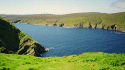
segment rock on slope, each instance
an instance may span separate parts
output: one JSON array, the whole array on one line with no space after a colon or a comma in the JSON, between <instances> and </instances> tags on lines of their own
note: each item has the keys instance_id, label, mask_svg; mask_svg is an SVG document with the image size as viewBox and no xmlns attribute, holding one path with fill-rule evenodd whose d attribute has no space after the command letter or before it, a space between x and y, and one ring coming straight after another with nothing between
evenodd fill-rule
<instances>
[{"instance_id":1,"label":"rock on slope","mask_svg":"<svg viewBox=\"0 0 125 70\"><path fill-rule=\"evenodd\" d=\"M33 40L30 36L25 33L21 31L14 25L8 21L0 17L0 53L9 53L22 54L26 54L34 56L40 56L40 52L41 53L45 50L43 46L40 45L37 41Z\"/></svg>"}]
</instances>

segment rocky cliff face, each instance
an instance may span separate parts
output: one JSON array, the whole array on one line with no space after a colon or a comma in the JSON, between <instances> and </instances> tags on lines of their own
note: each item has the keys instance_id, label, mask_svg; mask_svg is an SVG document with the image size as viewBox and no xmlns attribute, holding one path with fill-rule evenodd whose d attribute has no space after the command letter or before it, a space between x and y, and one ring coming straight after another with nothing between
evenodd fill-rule
<instances>
[{"instance_id":1,"label":"rocky cliff face","mask_svg":"<svg viewBox=\"0 0 125 70\"><path fill-rule=\"evenodd\" d=\"M120 29L116 27L118 26L114 24L109 26L104 25L100 25L99 23L94 24L90 23L86 23L80 24L82 23L75 25L74 26L74 27L87 28L95 28L96 30L96 28L108 30L121 31L125 31L125 29Z\"/></svg>"},{"instance_id":2,"label":"rocky cliff face","mask_svg":"<svg viewBox=\"0 0 125 70\"><path fill-rule=\"evenodd\" d=\"M40 45L37 41L33 40L30 36L25 33L21 31L14 25L8 21L0 17L0 53L11 53L22 54L26 54L34 56L40 56L40 52L41 53L45 50L43 46Z\"/></svg>"}]
</instances>

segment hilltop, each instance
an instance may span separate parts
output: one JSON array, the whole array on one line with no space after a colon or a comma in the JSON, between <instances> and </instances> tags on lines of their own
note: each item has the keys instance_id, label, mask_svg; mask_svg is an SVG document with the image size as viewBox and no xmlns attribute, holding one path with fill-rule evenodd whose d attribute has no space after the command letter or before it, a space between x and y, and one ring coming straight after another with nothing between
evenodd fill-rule
<instances>
[{"instance_id":1,"label":"hilltop","mask_svg":"<svg viewBox=\"0 0 125 70\"><path fill-rule=\"evenodd\" d=\"M63 27L61 26L70 27L76 27L91 28L97 28L110 30L125 31L125 12L115 13L111 14L101 13L95 12L91 12L89 13L76 13L61 15L45 14L46 15L42 14L26 15L18 15L13 17L5 18L11 22L14 22L20 20L22 20L17 23L22 23L35 24L48 25L55 26L59 26Z\"/></svg>"},{"instance_id":2,"label":"hilltop","mask_svg":"<svg viewBox=\"0 0 125 70\"><path fill-rule=\"evenodd\" d=\"M44 50L44 47L40 45L37 41L33 40L29 35L21 31L14 25L8 21L0 17L0 53L9 53L22 54L26 54L34 56L40 56L40 52L41 54Z\"/></svg>"}]
</instances>

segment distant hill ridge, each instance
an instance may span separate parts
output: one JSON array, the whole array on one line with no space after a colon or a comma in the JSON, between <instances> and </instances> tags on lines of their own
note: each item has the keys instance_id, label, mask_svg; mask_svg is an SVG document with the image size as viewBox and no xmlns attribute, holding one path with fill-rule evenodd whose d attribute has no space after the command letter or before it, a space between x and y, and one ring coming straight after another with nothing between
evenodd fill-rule
<instances>
[{"instance_id":1,"label":"distant hill ridge","mask_svg":"<svg viewBox=\"0 0 125 70\"><path fill-rule=\"evenodd\" d=\"M25 33L21 31L14 25L8 21L0 17L0 53L11 53L22 54L26 54L34 56L40 56L40 52L41 54L44 50L44 47L40 45L37 41L33 40L30 36Z\"/></svg>"},{"instance_id":2,"label":"distant hill ridge","mask_svg":"<svg viewBox=\"0 0 125 70\"><path fill-rule=\"evenodd\" d=\"M16 23L23 23L34 24L49 25L53 26L54 25L59 26L63 24L63 26L68 27L76 27L91 28L98 28L110 30L125 31L125 12L116 13L110 14L95 12L92 12L88 13L76 13L61 15L46 14L42 14L26 15L18 16L18 15L13 17L5 18L8 20L12 22L14 22L18 20L22 20Z\"/></svg>"}]
</instances>

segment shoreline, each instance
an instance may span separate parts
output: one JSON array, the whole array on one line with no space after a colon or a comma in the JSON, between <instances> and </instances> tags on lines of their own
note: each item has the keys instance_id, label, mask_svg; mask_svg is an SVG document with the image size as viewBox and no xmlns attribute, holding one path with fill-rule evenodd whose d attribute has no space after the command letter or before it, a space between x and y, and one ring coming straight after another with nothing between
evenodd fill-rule
<instances>
[{"instance_id":1,"label":"shoreline","mask_svg":"<svg viewBox=\"0 0 125 70\"><path fill-rule=\"evenodd\" d=\"M81 27L71 26L73 27L67 26L61 26L64 28L89 28L87 27ZM108 30L110 31L122 32L125 33L125 32L124 28L123 30ZM54 25L50 25L38 24L33 24L31 25L35 25L46 26L52 26ZM32 24L30 23L14 23L17 24ZM90 28L93 29L100 29L102 28ZM101 29L103 30L107 30L108 29ZM56 26L54 27L58 27L60 26Z\"/></svg>"}]
</instances>

